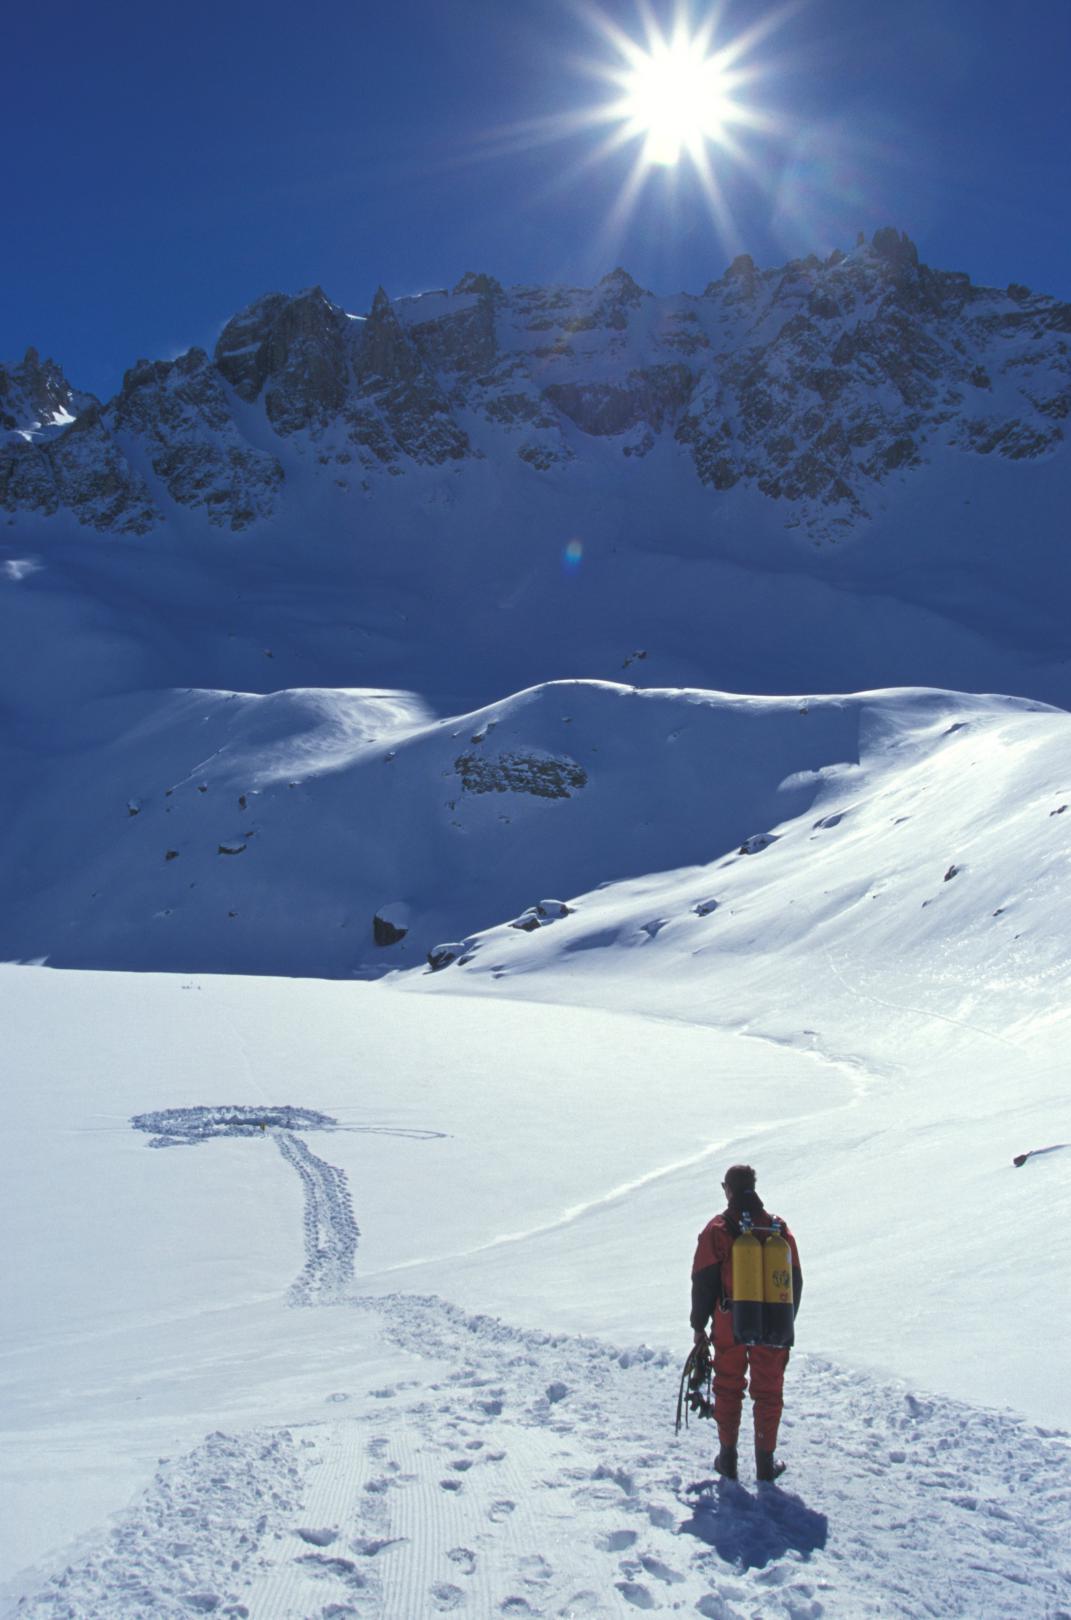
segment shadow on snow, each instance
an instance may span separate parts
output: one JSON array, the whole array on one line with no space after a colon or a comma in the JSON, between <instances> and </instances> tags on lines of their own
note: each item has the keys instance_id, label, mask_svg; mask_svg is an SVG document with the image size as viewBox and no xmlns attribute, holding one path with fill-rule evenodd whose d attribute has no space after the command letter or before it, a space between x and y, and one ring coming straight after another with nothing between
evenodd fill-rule
<instances>
[{"instance_id":1,"label":"shadow on snow","mask_svg":"<svg viewBox=\"0 0 1071 1620\"><path fill-rule=\"evenodd\" d=\"M798 1498L773 1485L762 1486L755 1497L737 1483L705 1481L693 1489L702 1492L693 1508L693 1517L681 1525L681 1533L693 1535L712 1547L725 1562L741 1568L760 1568L794 1550L805 1556L825 1546L828 1533L828 1517L810 1509Z\"/></svg>"}]
</instances>

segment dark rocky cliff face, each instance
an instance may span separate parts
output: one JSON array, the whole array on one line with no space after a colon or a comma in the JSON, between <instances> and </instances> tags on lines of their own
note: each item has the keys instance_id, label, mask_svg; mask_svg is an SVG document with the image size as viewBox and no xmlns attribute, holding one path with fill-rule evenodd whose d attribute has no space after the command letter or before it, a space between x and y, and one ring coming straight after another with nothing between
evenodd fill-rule
<instances>
[{"instance_id":1,"label":"dark rocky cliff face","mask_svg":"<svg viewBox=\"0 0 1071 1620\"><path fill-rule=\"evenodd\" d=\"M238 531L272 516L286 498L287 471L303 463L334 484L370 492L378 478L479 459L519 458L539 477L603 448L635 463L660 447L710 492L712 519L720 493L742 484L783 505L786 523L821 541L859 528L880 485L922 466L939 449L1030 462L1059 450L1071 408L1071 308L1014 283L1004 291L975 287L964 272L931 270L905 235L887 227L851 251L762 271L744 254L698 296L654 297L618 268L592 289L503 287L490 276L468 273L452 289L392 303L381 288L366 318L349 316L316 287L293 297L269 293L227 323L212 358L196 349L172 362L139 361L107 406L74 392L57 366L29 351L21 364L0 371L0 508L50 515L65 509L98 531L145 533L166 516L170 502L202 514L209 524Z\"/></svg>"}]
</instances>

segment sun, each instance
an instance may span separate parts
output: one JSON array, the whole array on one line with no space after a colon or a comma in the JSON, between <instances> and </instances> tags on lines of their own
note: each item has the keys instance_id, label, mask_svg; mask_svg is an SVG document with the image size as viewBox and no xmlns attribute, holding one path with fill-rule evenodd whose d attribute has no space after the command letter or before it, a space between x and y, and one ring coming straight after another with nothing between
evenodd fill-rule
<instances>
[{"instance_id":1,"label":"sun","mask_svg":"<svg viewBox=\"0 0 1071 1620\"><path fill-rule=\"evenodd\" d=\"M759 185L767 184L756 139L786 133L782 120L755 99L784 69L757 52L805 0L787 0L764 7L744 30L729 34L724 28L726 0L634 0L636 32L623 28L619 17L624 1L565 0L596 40L598 54L573 57L571 69L603 87L599 101L525 120L490 134L485 155L495 156L568 141L576 144L575 159L557 166L542 195L553 196L569 185L588 185L595 169L612 165L620 180L602 219L593 219L593 243L607 255L614 253L649 187L665 203L667 228L673 229L679 208L687 207L692 221L697 201L704 205L722 241L738 253L743 244L728 201L733 171L743 171ZM621 162L624 151L631 150L631 162Z\"/></svg>"},{"instance_id":2,"label":"sun","mask_svg":"<svg viewBox=\"0 0 1071 1620\"><path fill-rule=\"evenodd\" d=\"M647 52L638 48L621 77L623 95L618 109L626 125L626 133L644 139L644 160L651 165L674 166L685 153L698 160L706 143L721 139L732 110L727 76L717 56L706 54L705 39L679 32L670 40L656 39Z\"/></svg>"}]
</instances>

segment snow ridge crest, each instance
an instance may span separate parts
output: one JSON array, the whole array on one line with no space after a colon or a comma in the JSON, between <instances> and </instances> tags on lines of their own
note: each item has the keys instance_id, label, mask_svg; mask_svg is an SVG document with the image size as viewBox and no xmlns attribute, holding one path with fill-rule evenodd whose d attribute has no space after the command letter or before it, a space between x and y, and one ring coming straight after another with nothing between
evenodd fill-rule
<instances>
[{"instance_id":1,"label":"snow ridge crest","mask_svg":"<svg viewBox=\"0 0 1071 1620\"><path fill-rule=\"evenodd\" d=\"M1014 283L1003 291L974 286L966 273L929 268L907 235L887 226L853 249L761 271L745 253L698 295L654 296L618 267L592 288L501 286L492 276L468 272L454 287L394 301L380 288L366 317L349 315L319 288L265 295L228 321L211 356L197 347L174 360L139 361L127 372L120 393L105 405L72 389L57 366L30 350L20 365L0 370L0 506L10 512L68 513L99 531L145 534L180 507L211 526L238 531L272 518L302 464L341 492L369 496L381 480L430 468L518 458L538 476L613 454L632 469L657 449L669 450L712 497L744 485L785 506L787 523L821 540L860 526L879 485L922 467L938 448L1032 462L1058 451L1071 405L1071 307Z\"/></svg>"}]
</instances>

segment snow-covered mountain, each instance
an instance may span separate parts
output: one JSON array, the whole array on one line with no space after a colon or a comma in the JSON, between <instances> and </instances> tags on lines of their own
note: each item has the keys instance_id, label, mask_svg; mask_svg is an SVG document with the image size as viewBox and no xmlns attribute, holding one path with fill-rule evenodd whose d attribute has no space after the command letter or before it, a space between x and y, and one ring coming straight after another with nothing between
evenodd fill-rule
<instances>
[{"instance_id":1,"label":"snow-covered mountain","mask_svg":"<svg viewBox=\"0 0 1071 1620\"><path fill-rule=\"evenodd\" d=\"M1071 704L1065 516L1071 501L1071 459L1061 423L1069 405L1069 307L1017 286L998 292L919 264L912 244L892 230L849 253L761 272L740 260L699 296L654 297L617 271L593 289L501 288L487 277L466 276L454 291L375 303L367 317L350 317L318 291L265 297L226 325L212 358L196 349L173 361L139 362L107 405L75 396L49 361L5 372L11 439L0 460L0 676L35 711L58 680L57 647L77 666L79 695L181 685L256 692L314 686L416 689L442 713L463 711L548 680L574 676L763 693L842 691L908 685L1003 691Z\"/></svg>"},{"instance_id":2,"label":"snow-covered mountain","mask_svg":"<svg viewBox=\"0 0 1071 1620\"><path fill-rule=\"evenodd\" d=\"M760 272L745 254L698 296L654 297L619 268L592 289L520 287L506 291L491 276L468 274L454 288L392 303L381 288L367 317L350 317L317 287L294 297L269 294L226 324L211 358L198 348L173 361L138 361L106 408L86 399L72 415L73 396L52 364L22 364L36 382L18 394L4 376L4 426L25 437L46 420L72 422L60 444L14 444L0 462L0 502L10 510L71 511L81 523L108 532L148 533L177 505L201 511L210 524L239 531L287 506L287 464L304 457L324 483L370 493L377 476L483 458L517 458L539 473L609 450L627 465L670 443L712 497L743 484L782 504L786 521L816 538L834 538L864 522L890 476L921 466L945 449L1022 461L1049 456L1060 446L1071 401L1071 307L1013 284L1003 291L973 287L967 274L928 269L907 237L887 227L851 251Z\"/></svg>"},{"instance_id":3,"label":"snow-covered mountain","mask_svg":"<svg viewBox=\"0 0 1071 1620\"><path fill-rule=\"evenodd\" d=\"M712 1620L1060 1620L1069 1613L1067 1387L1058 1357L1071 1329L1058 1270L1067 1220L1071 717L1067 568L1069 308L1015 285L1000 293L921 265L907 238L884 230L849 253L761 272L743 258L698 297L654 298L618 270L593 289L503 289L486 276L350 316L318 292L267 296L226 325L215 352L135 365L113 401L83 397L33 352L0 379L0 1044L7 1076L2 1220L16 1265L4 1292L0 1608L21 1620L140 1620L214 1613L253 1620L599 1617L684 1609ZM746 1159L799 1238L807 1281L781 1439L791 1470L777 1487L712 1481L710 1425L672 1433L694 1232L717 1207L719 1171Z\"/></svg>"}]
</instances>

